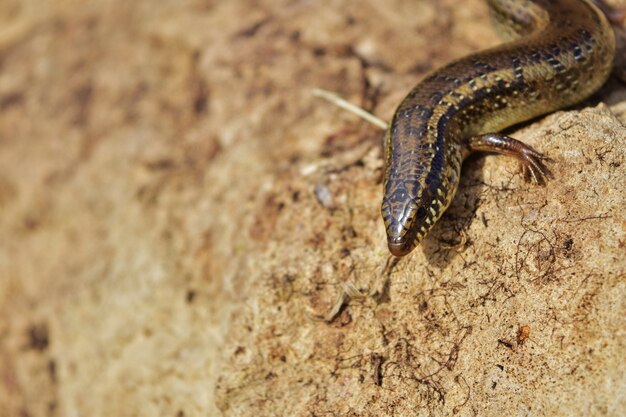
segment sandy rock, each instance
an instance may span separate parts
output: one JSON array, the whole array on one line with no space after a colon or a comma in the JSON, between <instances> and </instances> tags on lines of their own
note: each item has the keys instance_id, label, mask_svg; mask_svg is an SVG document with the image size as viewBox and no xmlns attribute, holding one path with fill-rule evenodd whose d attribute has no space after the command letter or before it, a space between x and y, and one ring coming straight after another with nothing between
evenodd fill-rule
<instances>
[{"instance_id":1,"label":"sandy rock","mask_svg":"<svg viewBox=\"0 0 626 417\"><path fill-rule=\"evenodd\" d=\"M400 99L427 71L464 54L498 43L482 2L380 0L331 2L178 0L93 2L16 0L0 3L0 61L0 416L143 415L190 416L380 416L625 415L626 381L621 363L626 352L626 194L626 87L614 80L581 106L541 118L511 133L549 155L555 177L544 188L524 183L515 161L498 156L474 157L466 162L456 201L420 248L396 263L389 256L379 212L382 168L380 130L310 95L311 87L332 90L388 120Z\"/></svg>"}]
</instances>

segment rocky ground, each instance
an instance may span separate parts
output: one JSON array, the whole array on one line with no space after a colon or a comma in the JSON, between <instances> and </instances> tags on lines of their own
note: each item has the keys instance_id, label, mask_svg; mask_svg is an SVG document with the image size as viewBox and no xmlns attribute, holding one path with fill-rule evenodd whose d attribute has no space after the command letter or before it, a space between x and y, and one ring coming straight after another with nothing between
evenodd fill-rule
<instances>
[{"instance_id":1,"label":"rocky ground","mask_svg":"<svg viewBox=\"0 0 626 417\"><path fill-rule=\"evenodd\" d=\"M523 182L515 161L495 156L471 158L464 166L463 180L452 207L420 248L396 264L389 258L380 214L382 155L380 130L311 95L312 87L332 90L388 120L405 93L430 70L454 58L499 43L482 1L424 0L311 1L293 0L138 0L78 1L4 0L0 5L0 416L379 416L626 415L626 379L622 366L626 348L626 175L626 86L614 79L587 103L531 122L511 134L551 156L555 178L542 188Z\"/></svg>"}]
</instances>

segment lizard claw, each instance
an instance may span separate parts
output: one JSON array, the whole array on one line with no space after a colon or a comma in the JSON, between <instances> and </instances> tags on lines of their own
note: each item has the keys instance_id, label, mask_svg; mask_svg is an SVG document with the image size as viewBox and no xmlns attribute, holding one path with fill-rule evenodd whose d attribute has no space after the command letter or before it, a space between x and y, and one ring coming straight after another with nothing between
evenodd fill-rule
<instances>
[{"instance_id":1,"label":"lizard claw","mask_svg":"<svg viewBox=\"0 0 626 417\"><path fill-rule=\"evenodd\" d=\"M521 168L524 179L528 182L533 182L539 185L544 186L546 182L546 179L552 179L553 175L552 173L545 163L553 161L551 159L540 153L528 146L525 146L517 156L521 164Z\"/></svg>"}]
</instances>

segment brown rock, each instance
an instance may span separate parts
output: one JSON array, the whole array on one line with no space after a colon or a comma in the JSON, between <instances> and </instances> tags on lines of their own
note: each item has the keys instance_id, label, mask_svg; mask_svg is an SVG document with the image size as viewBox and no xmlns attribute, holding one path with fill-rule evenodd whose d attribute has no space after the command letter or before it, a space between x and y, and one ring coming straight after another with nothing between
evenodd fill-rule
<instances>
[{"instance_id":1,"label":"brown rock","mask_svg":"<svg viewBox=\"0 0 626 417\"><path fill-rule=\"evenodd\" d=\"M382 162L379 130L309 95L312 87L330 89L388 119L405 92L427 71L463 54L497 43L482 2L429 1L297 2L282 0L205 0L88 2L9 0L0 5L0 72L0 416L131 415L202 416L419 415L624 415L626 380L623 370L626 265L625 86L613 80L589 102L530 123L513 134L551 156L555 179L542 188L524 183L513 160L494 156L472 158L465 165L459 192L450 210L420 248L398 263L390 262L379 212Z\"/></svg>"}]
</instances>

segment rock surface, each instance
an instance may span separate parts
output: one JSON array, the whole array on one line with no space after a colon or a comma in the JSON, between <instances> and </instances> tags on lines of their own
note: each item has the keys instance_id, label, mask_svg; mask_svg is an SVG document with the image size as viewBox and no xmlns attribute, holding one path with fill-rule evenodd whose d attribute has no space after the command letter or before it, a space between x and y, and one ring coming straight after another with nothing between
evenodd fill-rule
<instances>
[{"instance_id":1,"label":"rock surface","mask_svg":"<svg viewBox=\"0 0 626 417\"><path fill-rule=\"evenodd\" d=\"M454 58L498 43L482 2L384 0L317 2L278 0L149 0L96 2L11 0L0 3L0 416L143 415L188 416L379 416L626 415L626 377L622 369L626 346L626 127L626 87L615 80L580 107L548 115L512 133L551 157L555 178L542 188L523 183L514 161L494 155L467 160L459 192L450 210L420 248L398 263L390 261L379 211L381 192L381 132L309 94L312 87L330 89L388 119L401 98L426 72Z\"/></svg>"}]
</instances>

